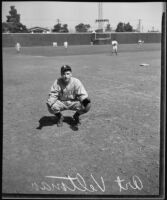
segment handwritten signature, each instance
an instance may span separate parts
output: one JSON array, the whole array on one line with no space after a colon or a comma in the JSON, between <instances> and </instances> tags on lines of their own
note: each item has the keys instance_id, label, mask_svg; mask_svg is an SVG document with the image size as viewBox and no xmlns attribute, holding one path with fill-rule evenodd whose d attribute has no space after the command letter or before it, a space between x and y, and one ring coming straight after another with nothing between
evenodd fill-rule
<instances>
[{"instance_id":1,"label":"handwritten signature","mask_svg":"<svg viewBox=\"0 0 167 200\"><path fill-rule=\"evenodd\" d=\"M115 180L116 184L117 182L121 193L122 190L128 190L130 188L136 190L136 189L141 190L142 190L143 186L142 182L138 176L134 175L133 177L132 175L132 184L130 181L126 183L125 182L123 186L122 183L126 181L124 179L120 179L119 175L118 177L117 175L117 179Z\"/></svg>"},{"instance_id":2,"label":"handwritten signature","mask_svg":"<svg viewBox=\"0 0 167 200\"><path fill-rule=\"evenodd\" d=\"M32 187L37 191L41 190L44 191L48 191L61 190L66 192L69 191L74 192L78 190L78 191L85 192L95 192L99 191L104 192L106 191L105 183L103 177L100 177L100 181L98 182L92 174L91 175L90 177L93 183L88 185L85 180L81 174L77 173L75 177L72 177L68 175L67 177L57 176L45 176L45 178L57 180L61 180L57 183L51 183L44 181L40 182L40 184L38 184L35 182L32 183ZM132 181L127 182L123 179L121 179L118 175L116 179L117 180L114 180L118 186L120 192L123 190L133 189L134 190L142 190L143 186L142 182L138 176L137 175L133 175L135 176L132 176Z\"/></svg>"}]
</instances>

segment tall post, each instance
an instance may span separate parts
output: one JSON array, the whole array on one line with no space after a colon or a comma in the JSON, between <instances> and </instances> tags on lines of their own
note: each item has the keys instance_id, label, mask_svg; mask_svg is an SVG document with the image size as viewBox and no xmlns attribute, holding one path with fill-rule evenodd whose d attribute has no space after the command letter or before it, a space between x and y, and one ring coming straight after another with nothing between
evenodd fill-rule
<instances>
[{"instance_id":1,"label":"tall post","mask_svg":"<svg viewBox=\"0 0 167 200\"><path fill-rule=\"evenodd\" d=\"M138 30L140 33L141 31L141 19L139 19Z\"/></svg>"},{"instance_id":2,"label":"tall post","mask_svg":"<svg viewBox=\"0 0 167 200\"><path fill-rule=\"evenodd\" d=\"M98 20L99 18L98 27L99 29L103 29L103 22L99 20L102 20L103 19L102 6L102 2L99 2L98 7Z\"/></svg>"},{"instance_id":3,"label":"tall post","mask_svg":"<svg viewBox=\"0 0 167 200\"><path fill-rule=\"evenodd\" d=\"M60 23L60 19L57 19L58 25Z\"/></svg>"}]
</instances>

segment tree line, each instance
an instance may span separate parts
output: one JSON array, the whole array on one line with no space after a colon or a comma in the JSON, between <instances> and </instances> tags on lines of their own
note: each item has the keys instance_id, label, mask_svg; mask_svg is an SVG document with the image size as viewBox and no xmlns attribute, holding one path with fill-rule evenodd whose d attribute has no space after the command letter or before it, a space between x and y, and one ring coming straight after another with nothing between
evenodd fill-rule
<instances>
[{"instance_id":1,"label":"tree line","mask_svg":"<svg viewBox=\"0 0 167 200\"><path fill-rule=\"evenodd\" d=\"M9 33L28 33L29 31L27 27L20 22L20 14L18 14L16 9L15 6L11 6L10 8L9 15L5 17L7 17L7 18L6 22L3 22L2 25L2 32L4 33L8 32ZM115 31L118 32L131 32L135 31L132 26L131 26L129 22L127 23L125 23L119 22ZM68 25L66 24L62 24L58 22L58 23L53 26L52 32L62 32L66 33L69 32ZM76 25L75 27L75 31L78 32L88 32L91 27L89 24L79 23L81 24ZM106 27L105 30L106 32L110 32L112 30L109 23Z\"/></svg>"}]
</instances>

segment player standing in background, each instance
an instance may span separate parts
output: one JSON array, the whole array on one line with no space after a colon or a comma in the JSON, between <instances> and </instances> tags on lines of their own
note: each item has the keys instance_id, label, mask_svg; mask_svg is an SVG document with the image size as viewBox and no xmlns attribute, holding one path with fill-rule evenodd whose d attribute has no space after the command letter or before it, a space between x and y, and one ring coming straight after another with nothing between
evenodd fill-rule
<instances>
[{"instance_id":1,"label":"player standing in background","mask_svg":"<svg viewBox=\"0 0 167 200\"><path fill-rule=\"evenodd\" d=\"M68 44L68 42L66 40L64 43L64 46L67 50Z\"/></svg>"},{"instance_id":2,"label":"player standing in background","mask_svg":"<svg viewBox=\"0 0 167 200\"><path fill-rule=\"evenodd\" d=\"M17 42L15 46L17 53L20 53L21 46L19 42Z\"/></svg>"},{"instance_id":3,"label":"player standing in background","mask_svg":"<svg viewBox=\"0 0 167 200\"><path fill-rule=\"evenodd\" d=\"M114 39L111 43L112 47L112 55L114 52L117 56L118 48L118 42L115 40Z\"/></svg>"},{"instance_id":4,"label":"player standing in background","mask_svg":"<svg viewBox=\"0 0 167 200\"><path fill-rule=\"evenodd\" d=\"M56 115L58 119L57 126L60 127L63 125L63 116L60 111L67 110L74 110L76 111L74 115L73 116L73 120L74 118L76 129L80 123L80 121L79 116L83 114L88 112L91 106L90 99L88 98L88 94L80 80L76 78L72 77L72 70L70 66L66 65L65 65L61 67L61 77L55 80L54 84L51 87L51 88L48 99L47 100L47 106L50 113Z\"/></svg>"},{"instance_id":5,"label":"player standing in background","mask_svg":"<svg viewBox=\"0 0 167 200\"><path fill-rule=\"evenodd\" d=\"M140 40L138 40L138 44L140 45L144 43L144 41Z\"/></svg>"},{"instance_id":6,"label":"player standing in background","mask_svg":"<svg viewBox=\"0 0 167 200\"><path fill-rule=\"evenodd\" d=\"M92 33L90 35L91 45L93 45L96 37L96 31L92 31Z\"/></svg>"}]
</instances>

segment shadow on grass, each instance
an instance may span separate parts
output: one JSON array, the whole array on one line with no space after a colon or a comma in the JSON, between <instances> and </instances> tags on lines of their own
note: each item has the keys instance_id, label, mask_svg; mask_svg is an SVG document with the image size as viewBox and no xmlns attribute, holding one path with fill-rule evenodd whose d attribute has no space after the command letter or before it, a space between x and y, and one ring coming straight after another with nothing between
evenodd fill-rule
<instances>
[{"instance_id":1,"label":"shadow on grass","mask_svg":"<svg viewBox=\"0 0 167 200\"><path fill-rule=\"evenodd\" d=\"M58 120L59 119L55 116L43 116L39 121L39 126L35 129L41 130L43 127L48 126L52 126L57 124ZM64 116L64 118L63 122L67 123L73 131L77 131L78 129L78 127L77 127L75 122L73 118L69 116Z\"/></svg>"}]
</instances>

